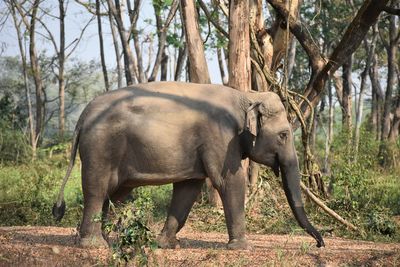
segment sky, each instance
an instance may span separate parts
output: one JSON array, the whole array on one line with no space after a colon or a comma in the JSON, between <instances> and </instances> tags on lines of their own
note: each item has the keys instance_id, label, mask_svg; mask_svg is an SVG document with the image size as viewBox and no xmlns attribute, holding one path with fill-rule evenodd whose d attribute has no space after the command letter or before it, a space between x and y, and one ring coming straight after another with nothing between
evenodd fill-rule
<instances>
[{"instance_id":1,"label":"sky","mask_svg":"<svg viewBox=\"0 0 400 267\"><path fill-rule=\"evenodd\" d=\"M80 35L82 30L92 17L92 15L86 11L86 9L74 1L70 0L67 9L67 15L65 19L66 33L66 47ZM87 28L79 44L71 56L86 61L94 60L100 62L100 53L97 24L97 20L95 18ZM0 21L5 21L4 25L0 26L0 56L19 56L19 51L15 28L14 27L12 17L3 15L8 10L4 1L0 1L0 10L1 16ZM116 68L115 54L108 17L102 17L104 46L106 63L108 68ZM153 8L149 0L145 0L141 7L140 12L138 26L146 32L155 32L155 26L150 26L143 21L150 18L154 21ZM209 53L206 55L208 64L210 76L213 83L221 83L221 80L215 54ZM39 51L45 50L48 56L54 55L54 47L51 42L45 39L41 34L47 34L43 28L39 28L37 35L37 47ZM45 22L57 41L59 38L59 24L58 20L49 18L47 15ZM58 15L58 5L57 1L45 1L43 5L52 15ZM154 43L157 44L157 39ZM74 47L71 44L70 48Z\"/></svg>"}]
</instances>

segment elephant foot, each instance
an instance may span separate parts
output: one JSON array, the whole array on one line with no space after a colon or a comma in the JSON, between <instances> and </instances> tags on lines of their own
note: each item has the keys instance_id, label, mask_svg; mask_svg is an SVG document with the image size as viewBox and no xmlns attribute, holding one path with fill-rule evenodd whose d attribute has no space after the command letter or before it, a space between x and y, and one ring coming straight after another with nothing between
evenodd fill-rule
<instances>
[{"instance_id":1,"label":"elephant foot","mask_svg":"<svg viewBox=\"0 0 400 267\"><path fill-rule=\"evenodd\" d=\"M171 249L180 248L179 241L179 240L174 237L173 238L169 238L165 235L164 234L160 234L157 238L156 241L158 245L159 248L167 249Z\"/></svg>"},{"instance_id":2,"label":"elephant foot","mask_svg":"<svg viewBox=\"0 0 400 267\"><path fill-rule=\"evenodd\" d=\"M88 237L80 238L80 240L79 242L81 247L86 248L108 248L108 244L101 235L100 237L95 236L93 237Z\"/></svg>"},{"instance_id":3,"label":"elephant foot","mask_svg":"<svg viewBox=\"0 0 400 267\"><path fill-rule=\"evenodd\" d=\"M249 243L245 238L241 239L233 239L228 242L227 247L230 250L252 250L252 246Z\"/></svg>"}]
</instances>

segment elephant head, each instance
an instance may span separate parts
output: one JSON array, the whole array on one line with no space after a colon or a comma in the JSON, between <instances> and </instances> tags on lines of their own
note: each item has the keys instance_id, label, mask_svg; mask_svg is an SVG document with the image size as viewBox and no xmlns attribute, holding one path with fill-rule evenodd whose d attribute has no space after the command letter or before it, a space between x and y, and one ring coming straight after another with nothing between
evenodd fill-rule
<instances>
[{"instance_id":1,"label":"elephant head","mask_svg":"<svg viewBox=\"0 0 400 267\"><path fill-rule=\"evenodd\" d=\"M283 187L290 207L299 225L316 240L318 248L325 245L322 237L318 231L311 225L306 215L301 197L299 165L294 144L293 132L283 105L278 95L271 92L265 93L248 93L252 103L247 110L246 115L246 125L249 133L251 133L253 141L248 153L249 158L258 163L263 164L272 168L278 177L280 171L282 176Z\"/></svg>"}]
</instances>

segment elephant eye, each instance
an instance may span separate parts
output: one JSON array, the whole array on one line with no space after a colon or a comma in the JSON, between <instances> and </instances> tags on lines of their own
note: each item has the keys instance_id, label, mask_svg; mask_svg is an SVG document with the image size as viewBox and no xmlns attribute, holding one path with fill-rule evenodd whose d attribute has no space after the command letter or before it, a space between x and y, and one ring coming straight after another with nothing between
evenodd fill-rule
<instances>
[{"instance_id":1,"label":"elephant eye","mask_svg":"<svg viewBox=\"0 0 400 267\"><path fill-rule=\"evenodd\" d=\"M288 131L284 131L279 133L279 138L281 142L286 142L288 135Z\"/></svg>"}]
</instances>

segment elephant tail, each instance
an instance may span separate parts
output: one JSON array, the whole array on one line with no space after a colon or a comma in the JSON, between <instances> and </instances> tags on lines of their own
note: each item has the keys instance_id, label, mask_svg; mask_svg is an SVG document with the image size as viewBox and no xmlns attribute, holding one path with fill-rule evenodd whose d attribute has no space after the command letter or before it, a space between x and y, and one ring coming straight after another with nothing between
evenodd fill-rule
<instances>
[{"instance_id":1,"label":"elephant tail","mask_svg":"<svg viewBox=\"0 0 400 267\"><path fill-rule=\"evenodd\" d=\"M72 171L74 165L78 147L79 141L80 130L81 130L82 119L82 115L78 121L78 122L74 131L72 144L72 148L70 156L70 160L66 174L63 179L63 181L58 195L57 202L55 202L52 209L52 213L54 218L57 222L61 221L64 215L66 206L64 199L64 192L65 186Z\"/></svg>"}]
</instances>

